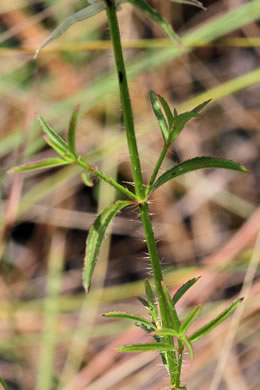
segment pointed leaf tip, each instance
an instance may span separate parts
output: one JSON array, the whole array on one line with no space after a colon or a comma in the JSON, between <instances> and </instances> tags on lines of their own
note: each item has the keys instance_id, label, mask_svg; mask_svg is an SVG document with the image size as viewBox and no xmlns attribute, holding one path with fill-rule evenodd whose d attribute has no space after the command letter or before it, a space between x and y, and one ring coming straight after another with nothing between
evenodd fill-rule
<instances>
[{"instance_id":1,"label":"pointed leaf tip","mask_svg":"<svg viewBox=\"0 0 260 390\"><path fill-rule=\"evenodd\" d=\"M19 166L13 168L6 172L9 174L12 174L37 170L47 168L52 168L60 166L69 164L70 162L65 160L61 158L51 158L43 160L37 161L36 161L23 164Z\"/></svg>"},{"instance_id":2,"label":"pointed leaf tip","mask_svg":"<svg viewBox=\"0 0 260 390\"><path fill-rule=\"evenodd\" d=\"M183 162L175 166L160 176L153 186L153 190L158 188L165 183L174 178L193 171L206 168L219 168L239 171L244 173L248 173L248 170L243 166L231 160L227 160L220 158L201 156L203 157L197 157Z\"/></svg>"},{"instance_id":3,"label":"pointed leaf tip","mask_svg":"<svg viewBox=\"0 0 260 390\"><path fill-rule=\"evenodd\" d=\"M59 25L54 30L43 42L40 46L36 51L34 57L34 59L36 59L40 51L51 42L56 39L60 37L66 30L75 23L78 22L82 21L91 17L94 16L100 12L105 9L103 2L96 2L93 4L91 4L79 11L69 16Z\"/></svg>"},{"instance_id":4,"label":"pointed leaf tip","mask_svg":"<svg viewBox=\"0 0 260 390\"><path fill-rule=\"evenodd\" d=\"M85 185L92 188L93 186L94 188L94 183L89 174L86 170L85 172L84 172L80 175L82 180Z\"/></svg>"},{"instance_id":5,"label":"pointed leaf tip","mask_svg":"<svg viewBox=\"0 0 260 390\"><path fill-rule=\"evenodd\" d=\"M172 299L174 305L176 304L187 291L200 279L200 275L199 277L193 278L185 283L177 290Z\"/></svg>"},{"instance_id":6,"label":"pointed leaf tip","mask_svg":"<svg viewBox=\"0 0 260 390\"><path fill-rule=\"evenodd\" d=\"M197 341L212 330L219 325L226 319L236 310L243 300L245 298L239 298L234 302L226 309L211 321L201 328L192 334L189 339L190 339L191 344Z\"/></svg>"},{"instance_id":7,"label":"pointed leaf tip","mask_svg":"<svg viewBox=\"0 0 260 390\"><path fill-rule=\"evenodd\" d=\"M209 99L204 102L200 104L194 108L193 107L192 112L199 113L213 100L211 99Z\"/></svg>"}]
</instances>

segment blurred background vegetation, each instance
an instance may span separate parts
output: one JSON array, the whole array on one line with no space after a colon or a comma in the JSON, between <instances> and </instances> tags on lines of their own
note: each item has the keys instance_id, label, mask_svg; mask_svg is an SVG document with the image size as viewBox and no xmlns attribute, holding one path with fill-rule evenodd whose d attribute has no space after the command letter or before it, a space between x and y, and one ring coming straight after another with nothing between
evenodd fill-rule
<instances>
[{"instance_id":1,"label":"blurred background vegetation","mask_svg":"<svg viewBox=\"0 0 260 390\"><path fill-rule=\"evenodd\" d=\"M9 168L19 163L54 155L45 145L35 113L39 113L56 129L63 134L74 106L81 103L81 115L78 128L78 149L108 174L132 185L108 29L104 12L85 22L76 24L59 39L42 51L36 61L32 59L34 50L65 17L87 5L85 0L2 0L0 6L0 92L1 222L0 251L1 255L0 294L0 374L13 390L84 390L167 390L167 376L156 353L120 354L114 351L115 346L146 340L143 333L127 322L103 319L102 313L113 310L144 312L135 297L144 293L142 280L150 274L142 230L136 209L124 211L116 219L107 237L96 269L91 293L87 297L82 289L81 275L86 235L98 211L119 195L104 183L96 182L94 189L85 187L81 181L76 166L12 176L5 174ZM151 203L155 232L168 285L173 290L192 276L203 275L178 308L184 311L195 304L206 303L197 323L198 327L219 312L238 296L246 296L246 303L238 313L197 345L194 363L187 356L184 379L192 390L256 390L260 388L259 362L259 242L260 212L259 205L259 110L260 80L259 57L260 1L232 0L203 0L208 11L163 0L149 1L174 27L183 38L184 49L175 48L159 29L131 6L124 5L119 14L123 42L128 63L128 73L144 177L147 181L160 151L162 140L148 97L149 90L153 89L181 111L190 108L210 98L212 102L199 120L193 120L178 139L163 168L198 155L212 155L236 160L251 170L250 176L231 171L216 170L192 173L166 185L152 196Z\"/></svg>"}]
</instances>

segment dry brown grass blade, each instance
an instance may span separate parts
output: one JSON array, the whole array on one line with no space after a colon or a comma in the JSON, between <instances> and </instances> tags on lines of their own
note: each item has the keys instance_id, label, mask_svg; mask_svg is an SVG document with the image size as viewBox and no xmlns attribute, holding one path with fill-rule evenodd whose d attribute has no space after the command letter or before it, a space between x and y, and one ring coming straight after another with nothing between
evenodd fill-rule
<instances>
[{"instance_id":1,"label":"dry brown grass blade","mask_svg":"<svg viewBox=\"0 0 260 390\"><path fill-rule=\"evenodd\" d=\"M56 80L55 92L56 94L64 97L69 96L77 91L81 88L81 84L77 74L70 65L59 59L55 56L51 61L46 61L45 65ZM37 46L39 41L44 39L47 35L43 29L40 24L30 24L27 28L17 32L16 36L21 42L23 47L27 47L33 45ZM4 13L2 17L4 21L10 29L17 26L25 24L31 16L25 10L19 9L8 13Z\"/></svg>"}]
</instances>

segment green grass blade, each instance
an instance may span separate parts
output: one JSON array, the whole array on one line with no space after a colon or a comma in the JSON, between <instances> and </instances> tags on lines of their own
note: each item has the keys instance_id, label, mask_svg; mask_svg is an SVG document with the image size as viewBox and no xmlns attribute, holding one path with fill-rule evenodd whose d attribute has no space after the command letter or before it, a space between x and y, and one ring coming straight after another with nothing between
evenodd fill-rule
<instances>
[{"instance_id":1,"label":"green grass blade","mask_svg":"<svg viewBox=\"0 0 260 390\"><path fill-rule=\"evenodd\" d=\"M232 314L242 302L243 298L240 298L231 304L230 306L214 319L194 333L189 337L191 343L193 343L197 341L216 327L220 324Z\"/></svg>"},{"instance_id":2,"label":"green grass blade","mask_svg":"<svg viewBox=\"0 0 260 390\"><path fill-rule=\"evenodd\" d=\"M168 139L169 133L168 127L164 116L161 110L160 105L158 101L158 98L155 92L154 91L150 91L149 96L150 94L150 98L152 105L153 110L156 117L159 123L164 140L164 141L166 144Z\"/></svg>"},{"instance_id":3,"label":"green grass blade","mask_svg":"<svg viewBox=\"0 0 260 390\"><path fill-rule=\"evenodd\" d=\"M78 118L79 113L80 105L77 105L73 111L70 121L69 125L68 134L68 145L71 152L75 155L76 155L76 140L75 142L76 136L76 130L77 126Z\"/></svg>"},{"instance_id":4,"label":"green grass blade","mask_svg":"<svg viewBox=\"0 0 260 390\"><path fill-rule=\"evenodd\" d=\"M110 312L104 314L105 317L114 318L118 318L132 320L139 323L149 327L155 329L155 326L149 321L142 317L138 316L123 312Z\"/></svg>"},{"instance_id":5,"label":"green grass blade","mask_svg":"<svg viewBox=\"0 0 260 390\"><path fill-rule=\"evenodd\" d=\"M90 292L89 291L91 280L100 250L103 239L109 224L118 212L125 207L126 207L133 203L130 201L118 201L111 204L102 211L97 218L89 232L86 244L86 251L84 260L83 277L83 284L86 292Z\"/></svg>"},{"instance_id":6,"label":"green grass blade","mask_svg":"<svg viewBox=\"0 0 260 390\"><path fill-rule=\"evenodd\" d=\"M186 291L194 285L200 278L201 277L196 277L198 278L194 278L188 281L179 288L174 295L172 299L174 306L177 303L186 292Z\"/></svg>"},{"instance_id":7,"label":"green grass blade","mask_svg":"<svg viewBox=\"0 0 260 390\"><path fill-rule=\"evenodd\" d=\"M158 179L153 186L153 190L158 188L165 183L172 179L176 177L195 170L206 168L220 168L239 171L241 172L248 173L248 170L243 166L231 160L226 160L221 158L205 157L198 157L185 161L179 164L167 171L161 176Z\"/></svg>"},{"instance_id":8,"label":"green grass blade","mask_svg":"<svg viewBox=\"0 0 260 390\"><path fill-rule=\"evenodd\" d=\"M160 14L158 14L156 10L151 7L143 0L126 0L133 5L143 12L148 18L158 24L162 29L177 46L181 47L181 41L177 34L176 34L172 28Z\"/></svg>"},{"instance_id":9,"label":"green grass blade","mask_svg":"<svg viewBox=\"0 0 260 390\"><path fill-rule=\"evenodd\" d=\"M60 330L59 324L60 316L60 298L62 287L63 268L64 264L65 242L65 232L63 235L57 231L53 234L48 262L48 273L46 279L46 296L44 300L44 307L41 313L41 322L43 322L41 337L40 353L38 366L37 385L33 388L36 390L52 390L55 386L55 365L57 357L57 340Z\"/></svg>"},{"instance_id":10,"label":"green grass blade","mask_svg":"<svg viewBox=\"0 0 260 390\"><path fill-rule=\"evenodd\" d=\"M12 174L22 172L31 171L46 168L56 167L62 165L70 164L70 161L67 161L61 158L49 158L49 159L27 163L24 164L13 168L8 171L8 173Z\"/></svg>"},{"instance_id":11,"label":"green grass blade","mask_svg":"<svg viewBox=\"0 0 260 390\"><path fill-rule=\"evenodd\" d=\"M197 316L200 312L201 310L201 306L198 306L192 311L182 323L179 330L182 335L185 335L188 329L193 321Z\"/></svg>"},{"instance_id":12,"label":"green grass blade","mask_svg":"<svg viewBox=\"0 0 260 390\"><path fill-rule=\"evenodd\" d=\"M146 343L144 344L137 344L122 346L117 348L117 351L122 352L142 352L149 351L147 352L154 351L158 351L162 352L169 351L175 351L176 349L173 345L165 343Z\"/></svg>"}]
</instances>

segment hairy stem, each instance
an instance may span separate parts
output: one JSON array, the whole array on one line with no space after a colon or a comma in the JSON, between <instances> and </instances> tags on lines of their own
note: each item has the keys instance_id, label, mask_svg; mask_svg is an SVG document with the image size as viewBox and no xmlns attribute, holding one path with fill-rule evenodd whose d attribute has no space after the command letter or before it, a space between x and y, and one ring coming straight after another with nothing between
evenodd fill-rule
<instances>
[{"instance_id":1,"label":"hairy stem","mask_svg":"<svg viewBox=\"0 0 260 390\"><path fill-rule=\"evenodd\" d=\"M136 140L131 102L130 97L124 60L122 51L121 40L116 10L115 0L105 0L106 4L106 8L109 24L117 72L119 84L121 102L130 158L131 165L135 186L136 194L139 199L139 206L140 214L143 225L146 241L151 263L160 310L162 325L162 327L169 327L169 322L162 285L163 277L157 248L154 236L148 204L146 197L142 176L139 155ZM170 352L166 354L169 366L171 386L175 386L176 370L176 366L173 358L173 354ZM171 338L166 337L169 342Z\"/></svg>"},{"instance_id":2,"label":"hairy stem","mask_svg":"<svg viewBox=\"0 0 260 390\"><path fill-rule=\"evenodd\" d=\"M132 192L108 176L102 173L101 171L87 163L83 158L79 157L76 162L79 165L83 168L92 173L109 184L128 197L133 200L138 201L138 197Z\"/></svg>"}]
</instances>

